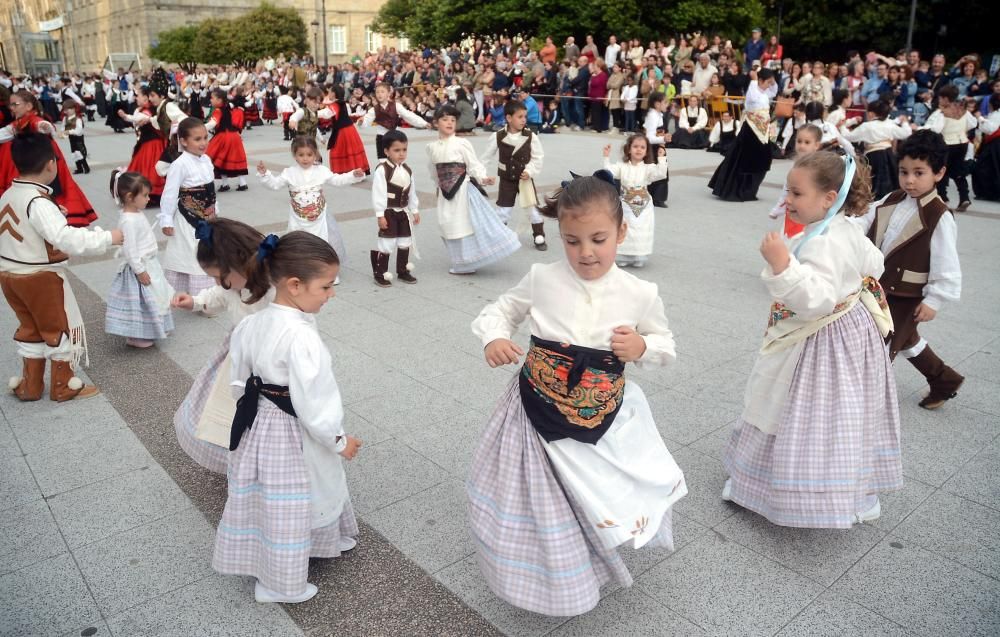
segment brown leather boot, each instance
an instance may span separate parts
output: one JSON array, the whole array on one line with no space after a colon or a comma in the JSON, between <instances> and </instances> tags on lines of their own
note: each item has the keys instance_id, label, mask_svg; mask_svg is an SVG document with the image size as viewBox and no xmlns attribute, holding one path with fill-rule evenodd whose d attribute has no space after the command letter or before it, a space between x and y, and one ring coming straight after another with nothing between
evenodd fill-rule
<instances>
[{"instance_id":1,"label":"brown leather boot","mask_svg":"<svg viewBox=\"0 0 1000 637\"><path fill-rule=\"evenodd\" d=\"M57 402L63 402L75 399L85 399L96 395L100 393L96 387L83 384L82 380L75 376L71 363L67 361L51 360L50 399Z\"/></svg>"},{"instance_id":2,"label":"brown leather boot","mask_svg":"<svg viewBox=\"0 0 1000 637\"><path fill-rule=\"evenodd\" d=\"M388 268L388 263L389 255L380 252L376 250L371 250L370 255L371 263L373 271L375 283L381 287L387 287L391 286L391 282L385 278Z\"/></svg>"},{"instance_id":3,"label":"brown leather boot","mask_svg":"<svg viewBox=\"0 0 1000 637\"><path fill-rule=\"evenodd\" d=\"M907 360L927 379L930 389L928 395L923 398L919 404L923 408L931 410L939 408L948 400L956 396L958 390L964 382L964 377L948 366L933 352L929 346L926 346L920 354Z\"/></svg>"},{"instance_id":4,"label":"brown leather boot","mask_svg":"<svg viewBox=\"0 0 1000 637\"><path fill-rule=\"evenodd\" d=\"M44 393L44 377L46 358L24 358L22 377L11 377L9 386L20 401L38 401Z\"/></svg>"},{"instance_id":5,"label":"brown leather boot","mask_svg":"<svg viewBox=\"0 0 1000 637\"><path fill-rule=\"evenodd\" d=\"M417 283L417 278L410 273L412 267L409 263L409 248L398 248L396 258L396 271L397 279L405 283L412 284Z\"/></svg>"},{"instance_id":6,"label":"brown leather boot","mask_svg":"<svg viewBox=\"0 0 1000 637\"><path fill-rule=\"evenodd\" d=\"M548 248L545 237L544 228L544 223L533 223L531 224L534 243L535 248L540 251L546 251Z\"/></svg>"}]
</instances>

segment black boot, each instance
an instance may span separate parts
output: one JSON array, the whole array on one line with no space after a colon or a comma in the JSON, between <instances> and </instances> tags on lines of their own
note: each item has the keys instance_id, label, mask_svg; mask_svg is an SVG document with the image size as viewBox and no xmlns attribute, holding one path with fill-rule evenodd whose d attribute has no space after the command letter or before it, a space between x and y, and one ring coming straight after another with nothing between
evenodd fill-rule
<instances>
[{"instance_id":1,"label":"black boot","mask_svg":"<svg viewBox=\"0 0 1000 637\"><path fill-rule=\"evenodd\" d=\"M544 227L544 223L531 223L531 225L535 248L540 251L546 251L548 248L545 238Z\"/></svg>"},{"instance_id":2,"label":"black boot","mask_svg":"<svg viewBox=\"0 0 1000 637\"><path fill-rule=\"evenodd\" d=\"M398 248L396 258L396 268L397 278L404 283L413 284L417 283L417 279L410 273L409 266L409 248Z\"/></svg>"},{"instance_id":3,"label":"black boot","mask_svg":"<svg viewBox=\"0 0 1000 637\"><path fill-rule=\"evenodd\" d=\"M78 160L75 162L76 166L76 170L73 171L73 174L83 174L84 171L82 165L82 160Z\"/></svg>"},{"instance_id":4,"label":"black boot","mask_svg":"<svg viewBox=\"0 0 1000 637\"><path fill-rule=\"evenodd\" d=\"M89 174L91 171L88 163L86 158L80 161L80 162L85 174Z\"/></svg>"},{"instance_id":5,"label":"black boot","mask_svg":"<svg viewBox=\"0 0 1000 637\"><path fill-rule=\"evenodd\" d=\"M907 360L927 379L930 389L928 395L922 399L919 405L924 408L931 410L939 408L948 400L956 396L958 390L964 382L964 377L948 366L933 352L929 346L926 346L920 354Z\"/></svg>"},{"instance_id":6,"label":"black boot","mask_svg":"<svg viewBox=\"0 0 1000 637\"><path fill-rule=\"evenodd\" d=\"M385 275L388 269L388 265L389 255L380 252L376 250L371 250L370 256L375 283L381 287L387 287L391 286L391 282L386 279Z\"/></svg>"}]
</instances>

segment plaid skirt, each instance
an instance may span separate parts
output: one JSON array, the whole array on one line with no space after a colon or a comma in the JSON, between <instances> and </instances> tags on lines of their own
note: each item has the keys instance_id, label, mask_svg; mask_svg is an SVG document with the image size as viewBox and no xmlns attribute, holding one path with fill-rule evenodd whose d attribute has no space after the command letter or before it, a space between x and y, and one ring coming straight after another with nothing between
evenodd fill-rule
<instances>
[{"instance_id":1,"label":"plaid skirt","mask_svg":"<svg viewBox=\"0 0 1000 637\"><path fill-rule=\"evenodd\" d=\"M191 388L174 415L174 426L179 445L195 462L204 468L216 473L223 474L227 472L229 449L197 438L197 426L218 374L220 367L228 354L230 335L227 335L221 347L197 375Z\"/></svg>"},{"instance_id":2,"label":"plaid skirt","mask_svg":"<svg viewBox=\"0 0 1000 637\"><path fill-rule=\"evenodd\" d=\"M470 184L466 189L468 194L470 219L474 234L458 239L444 239L453 269L459 272L471 272L508 257L522 247L517 234L502 223L495 209L479 190Z\"/></svg>"},{"instance_id":3,"label":"plaid skirt","mask_svg":"<svg viewBox=\"0 0 1000 637\"><path fill-rule=\"evenodd\" d=\"M902 488L899 416L895 381L887 349L869 312L859 302L854 309L806 340L777 432L769 436L740 418L726 447L723 462L731 478L733 501L779 525L809 528L851 528L855 514L868 510L872 494Z\"/></svg>"},{"instance_id":4,"label":"plaid skirt","mask_svg":"<svg viewBox=\"0 0 1000 637\"><path fill-rule=\"evenodd\" d=\"M337 522L320 528L311 528L311 488L302 449L302 434L297 419L285 413L265 398L261 398L258 414L251 429L243 438L237 450L231 452L228 476L228 498L218 527L212 567L221 574L253 576L269 589L288 596L301 594L306 587L309 558L340 557L339 543L342 538L358 536L359 530L349 498Z\"/></svg>"},{"instance_id":5,"label":"plaid skirt","mask_svg":"<svg viewBox=\"0 0 1000 637\"><path fill-rule=\"evenodd\" d=\"M149 286L142 286L130 267L126 266L119 270L111 286L106 305L106 316L105 331L109 334L138 339L153 340L164 339L175 329L171 311L161 314Z\"/></svg>"},{"instance_id":6,"label":"plaid skirt","mask_svg":"<svg viewBox=\"0 0 1000 637\"><path fill-rule=\"evenodd\" d=\"M472 463L473 469L467 485L471 531L477 550L477 561L489 587L500 598L523 609L552 616L575 616L593 609L600 600L600 586L613 581L622 586L632 585L632 577L616 549L605 547L589 524L579 523L585 517L568 490L563 488L521 403L518 382L515 377L503 396L486 427ZM657 547L672 547L671 515L668 511L655 538L646 545Z\"/></svg>"},{"instance_id":7,"label":"plaid skirt","mask_svg":"<svg viewBox=\"0 0 1000 637\"><path fill-rule=\"evenodd\" d=\"M164 271L167 280L177 292L185 292L193 296L208 288L214 287L217 283L213 277L206 275L192 274L166 269Z\"/></svg>"}]
</instances>

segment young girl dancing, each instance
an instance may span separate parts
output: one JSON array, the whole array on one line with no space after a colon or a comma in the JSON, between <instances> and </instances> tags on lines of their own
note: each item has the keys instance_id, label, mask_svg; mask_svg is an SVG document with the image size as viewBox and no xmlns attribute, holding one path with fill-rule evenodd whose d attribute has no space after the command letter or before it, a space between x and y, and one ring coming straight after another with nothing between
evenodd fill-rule
<instances>
[{"instance_id":1,"label":"young girl dancing","mask_svg":"<svg viewBox=\"0 0 1000 637\"><path fill-rule=\"evenodd\" d=\"M119 116L132 124L135 129L137 140L132 152L131 160L126 169L130 173L138 173L145 177L151 185L148 205L153 206L159 205L166 179L157 172L157 165L167 146L167 136L155 126L156 107L150 99L151 89L141 86L136 89L136 110L130 115L123 110L119 110Z\"/></svg>"},{"instance_id":2,"label":"young girl dancing","mask_svg":"<svg viewBox=\"0 0 1000 637\"><path fill-rule=\"evenodd\" d=\"M531 345L522 368L503 395L482 436L467 486L471 527L477 546L477 560L490 588L507 602L537 613L560 616L583 614L598 604L600 586L612 582L627 587L633 580L615 547L624 543L673 548L671 506L687 493L685 478L663 443L642 390L623 376L628 361L643 367L659 367L675 359L674 343L656 285L636 278L615 266L616 249L626 238L622 203L609 175L575 179L549 199L544 213L557 218L567 260L549 264L535 264L521 282L482 311L471 327L484 346L490 367L516 363L524 351L511 340L519 325L529 319Z\"/></svg>"},{"instance_id":3,"label":"young girl dancing","mask_svg":"<svg viewBox=\"0 0 1000 637\"><path fill-rule=\"evenodd\" d=\"M778 233L767 233L759 249L767 263L760 277L774 299L762 348L747 385L744 410L725 449L723 462L729 474L721 496L784 526L816 528L843 528L880 517L878 493L901 488L900 427L895 380L883 338L893 327L879 278L883 271L883 255L845 215L864 215L872 198L867 165L831 152L820 151L798 159L788 176L787 209L792 218L807 227L787 245Z\"/></svg>"},{"instance_id":4,"label":"young girl dancing","mask_svg":"<svg viewBox=\"0 0 1000 637\"><path fill-rule=\"evenodd\" d=\"M158 215L159 224L168 241L161 261L168 280L175 290L190 294L195 294L214 285L215 281L202 270L196 258L196 247L195 229L200 221L213 219L218 214L212 161L205 153L208 146L208 133L204 124L195 118L187 118L178 125L178 141L183 151L181 156L171 164L167 175Z\"/></svg>"},{"instance_id":5,"label":"young girl dancing","mask_svg":"<svg viewBox=\"0 0 1000 637\"><path fill-rule=\"evenodd\" d=\"M252 264L263 235L251 226L236 220L217 218L209 222L200 222L196 234L198 238L197 257L200 267L218 283L194 296L184 293L177 294L172 301L172 307L201 313L211 317L226 312L234 328L245 317L266 307L273 297L273 289L253 304L245 301L250 297L246 287ZM230 390L229 331L219 349L198 374L190 390L173 417L178 443L194 461L206 469L222 474L226 473L230 431L236 404Z\"/></svg>"},{"instance_id":6,"label":"young girl dancing","mask_svg":"<svg viewBox=\"0 0 1000 637\"><path fill-rule=\"evenodd\" d=\"M344 90L339 84L328 90L327 101L318 114L321 122L326 121L330 123L323 127L327 135L327 145L331 170L337 173L346 173L360 169L367 175L371 170L360 135L351 118L348 107L344 100Z\"/></svg>"},{"instance_id":7,"label":"young girl dancing","mask_svg":"<svg viewBox=\"0 0 1000 637\"><path fill-rule=\"evenodd\" d=\"M244 319L233 332L231 345L233 395L241 394L232 427L228 476L229 494L218 529L212 566L220 573L257 577L255 597L258 602L298 603L315 596L318 587L306 582L310 557L335 557L355 547L358 531L341 458L353 459L362 442L343 431L344 411L330 355L317 330L315 315L332 296L340 260L328 243L306 232L291 232L280 239L271 234L261 243L248 284L253 302L261 299L273 285L275 300L265 309Z\"/></svg>"},{"instance_id":8,"label":"young girl dancing","mask_svg":"<svg viewBox=\"0 0 1000 637\"><path fill-rule=\"evenodd\" d=\"M621 196L624 207L624 218L627 229L625 238L617 252L616 263L621 267L628 266L643 267L653 250L654 230L654 207L648 187L654 182L666 178L668 171L665 147L659 146L654 164L646 136L634 134L627 139L623 149L624 162L612 162L610 158L611 144L604 147L604 166L621 184Z\"/></svg>"},{"instance_id":9,"label":"young girl dancing","mask_svg":"<svg viewBox=\"0 0 1000 637\"><path fill-rule=\"evenodd\" d=\"M213 110L210 120L205 124L206 129L214 134L206 152L213 163L215 179L221 179L220 192L229 192L228 177L238 177L237 191L246 191L248 187L246 177L248 173L246 153L243 144L241 134L243 127L244 116L241 108L231 108L227 93L219 88L212 90L211 99Z\"/></svg>"},{"instance_id":10,"label":"young girl dancing","mask_svg":"<svg viewBox=\"0 0 1000 637\"><path fill-rule=\"evenodd\" d=\"M343 239L333 214L328 214L326 200L323 190L324 185L343 186L365 180L365 172L360 169L337 175L324 165L316 163L321 159L315 138L300 136L292 140L291 151L296 164L284 169L279 176L272 175L262 160L257 167L258 176L266 187L273 190L287 188L291 199L287 231L302 230L321 238L332 246L342 260L346 255Z\"/></svg>"},{"instance_id":11,"label":"young girl dancing","mask_svg":"<svg viewBox=\"0 0 1000 637\"><path fill-rule=\"evenodd\" d=\"M455 136L458 113L456 107L446 104L436 109L434 121L440 137L427 147L431 165L431 173L438 187L437 215L442 237L446 245L451 263L449 273L459 275L472 274L478 269L507 257L521 246L516 233L502 224L496 211L480 189L479 183L489 185L495 182L494 178L488 177L486 168L479 160L469 141Z\"/></svg>"},{"instance_id":12,"label":"young girl dancing","mask_svg":"<svg viewBox=\"0 0 1000 637\"><path fill-rule=\"evenodd\" d=\"M802 157L807 156L819 150L821 146L822 130L813 124L805 124L798 129L794 135L795 143L795 157ZM786 199L788 195L788 186L787 181L783 186L782 193L777 202L769 213L770 218L775 219L783 216L783 235L788 238L794 237L802 231L805 226L792 219L787 209Z\"/></svg>"},{"instance_id":13,"label":"young girl dancing","mask_svg":"<svg viewBox=\"0 0 1000 637\"><path fill-rule=\"evenodd\" d=\"M125 238L120 252L123 259L108 296L105 329L107 333L126 337L126 345L138 348L149 348L156 340L165 338L174 327L170 306L174 291L167 281L157 256L158 247L152 228L143 211L149 200L151 187L149 180L141 174L133 172L121 173L114 171L111 188L114 200L123 207L118 224Z\"/></svg>"}]
</instances>

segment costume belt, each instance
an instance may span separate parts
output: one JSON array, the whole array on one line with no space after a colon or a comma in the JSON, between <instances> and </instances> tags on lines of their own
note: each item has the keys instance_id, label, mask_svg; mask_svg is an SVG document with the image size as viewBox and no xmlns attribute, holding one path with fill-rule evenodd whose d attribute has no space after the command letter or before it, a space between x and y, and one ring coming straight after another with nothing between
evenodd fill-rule
<instances>
[{"instance_id":1,"label":"costume belt","mask_svg":"<svg viewBox=\"0 0 1000 637\"><path fill-rule=\"evenodd\" d=\"M589 444L596 444L613 423L622 403L625 383L624 365L612 352L547 341L532 336L530 348L519 376L520 394L523 407L536 431L548 442L569 438Z\"/></svg>"},{"instance_id":2,"label":"costume belt","mask_svg":"<svg viewBox=\"0 0 1000 637\"><path fill-rule=\"evenodd\" d=\"M230 434L229 450L232 451L237 449L244 433L251 429L258 413L260 397L265 397L288 415L296 417L295 411L290 396L288 387L269 384L264 384L259 376L251 375L246 382L244 395L238 400Z\"/></svg>"},{"instance_id":3,"label":"costume belt","mask_svg":"<svg viewBox=\"0 0 1000 637\"><path fill-rule=\"evenodd\" d=\"M215 217L216 195L214 182L210 182L200 186L180 189L178 201L178 211L193 228L197 228L198 222L210 220Z\"/></svg>"}]
</instances>

